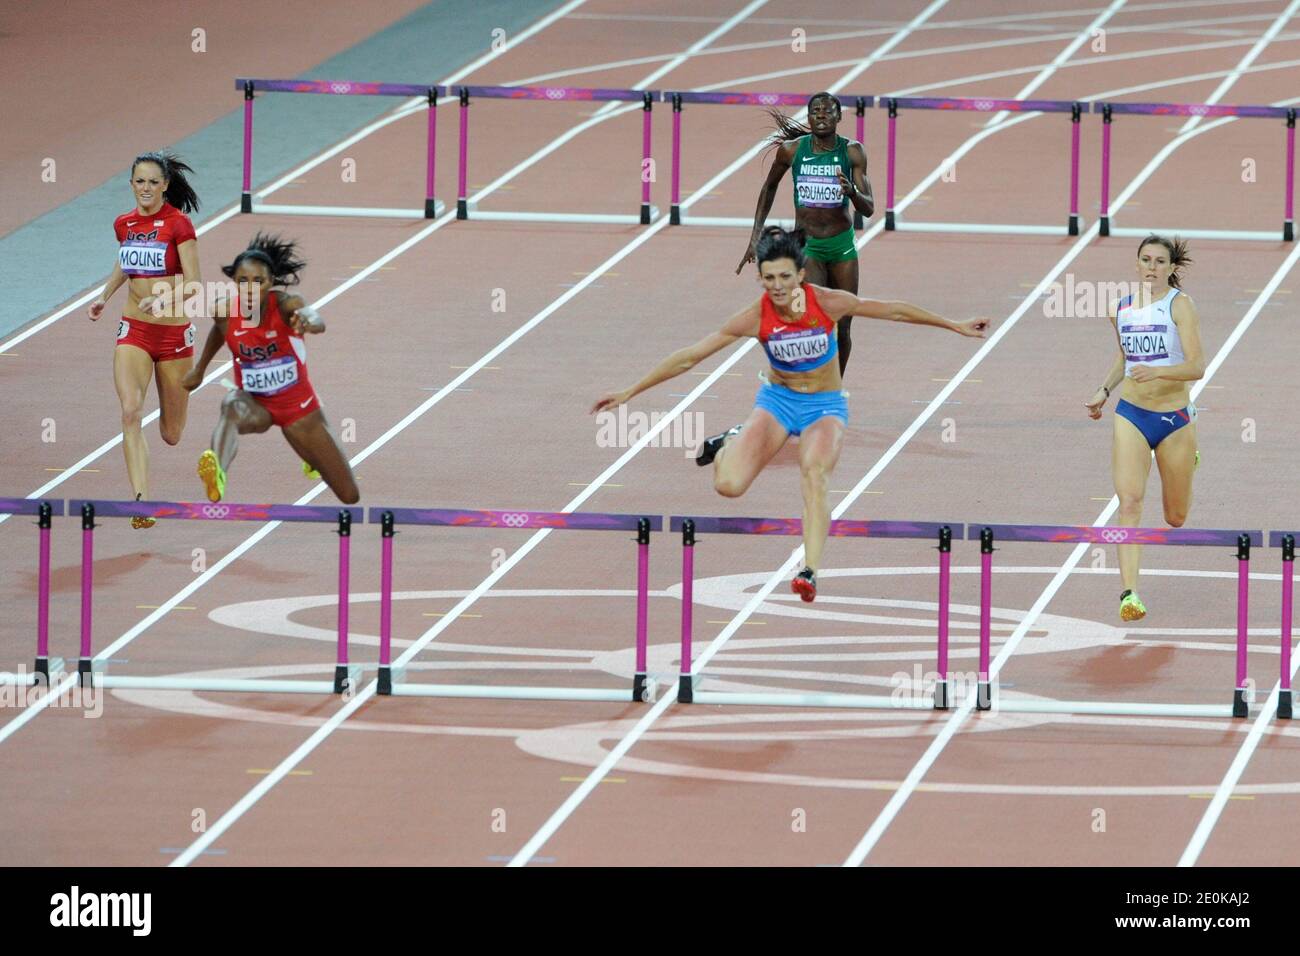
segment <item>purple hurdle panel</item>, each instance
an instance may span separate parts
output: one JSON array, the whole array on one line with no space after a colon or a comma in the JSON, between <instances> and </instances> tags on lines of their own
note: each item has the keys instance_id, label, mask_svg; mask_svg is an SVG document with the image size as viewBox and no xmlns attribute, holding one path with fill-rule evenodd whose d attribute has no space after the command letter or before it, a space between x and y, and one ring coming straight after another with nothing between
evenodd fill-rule
<instances>
[{"instance_id":1,"label":"purple hurdle panel","mask_svg":"<svg viewBox=\"0 0 1300 956\"><path fill-rule=\"evenodd\" d=\"M543 101L555 102L568 101L606 102L615 101L641 101L644 114L642 125L643 165L651 158L651 106L657 91L606 88L530 87L458 85L447 88L460 98L460 140L458 186L457 219L469 219L467 199L468 115L471 98ZM649 179L642 175L640 222L647 225L650 220L650 196Z\"/></svg>"},{"instance_id":2,"label":"purple hurdle panel","mask_svg":"<svg viewBox=\"0 0 1300 956\"><path fill-rule=\"evenodd\" d=\"M347 680L348 581L350 573L350 530L353 520L364 520L363 508L234 503L95 500L74 499L68 502L69 512L81 514L83 533L81 634L81 649L78 670L82 680L92 671L92 646L93 535L96 517L151 517L157 519L337 523L339 540L338 552L340 599L334 691L342 693Z\"/></svg>"},{"instance_id":3,"label":"purple hurdle panel","mask_svg":"<svg viewBox=\"0 0 1300 956\"><path fill-rule=\"evenodd\" d=\"M435 214L434 183L436 136L436 109L438 96L446 94L446 88L428 85L319 80L286 80L251 78L237 78L234 85L244 93L244 131L241 212L252 213L251 170L253 150L253 103L257 91L308 94L359 96L406 96L426 98L428 104L425 217L433 218Z\"/></svg>"},{"instance_id":4,"label":"purple hurdle panel","mask_svg":"<svg viewBox=\"0 0 1300 956\"><path fill-rule=\"evenodd\" d=\"M38 682L43 674L49 686L49 608L50 586L50 538L53 516L64 516L66 503L62 500L40 500L21 498L0 498L0 514L36 515L38 519L39 536L38 559L37 647L34 668L34 681Z\"/></svg>"},{"instance_id":5,"label":"purple hurdle panel","mask_svg":"<svg viewBox=\"0 0 1300 956\"><path fill-rule=\"evenodd\" d=\"M1281 642L1280 689L1276 716L1281 719L1291 719L1293 715L1293 698L1291 673L1295 544L1300 532L1273 532L1269 545L1282 548L1282 584L1280 632Z\"/></svg>"},{"instance_id":6,"label":"purple hurdle panel","mask_svg":"<svg viewBox=\"0 0 1300 956\"><path fill-rule=\"evenodd\" d=\"M1069 235L1078 235L1079 130L1083 105L1072 101L941 97L895 97L880 100L888 109L886 217L885 230L894 230L896 226L894 211L894 190L896 159L896 130L898 109L953 111L970 111L990 113L1019 112L1071 113L1071 127L1070 211L1067 229Z\"/></svg>"},{"instance_id":7,"label":"purple hurdle panel","mask_svg":"<svg viewBox=\"0 0 1300 956\"><path fill-rule=\"evenodd\" d=\"M256 521L314 522L321 523L337 521L341 509L347 511L352 522L364 520L364 511L361 507L301 506L297 505L193 502L187 502L71 499L68 503L69 513L78 513L84 504L92 504L96 517L152 517L157 519Z\"/></svg>"},{"instance_id":8,"label":"purple hurdle panel","mask_svg":"<svg viewBox=\"0 0 1300 956\"><path fill-rule=\"evenodd\" d=\"M682 583L681 652L678 701L684 703L693 702L696 678L693 674L693 555L697 533L802 536L802 520L794 518L698 517L670 516L669 531L683 535ZM963 524L947 522L875 521L833 520L829 527L829 537L907 538L939 538L939 610L937 664L939 677L935 691L935 709L948 709L948 627L951 541L954 533L960 538L963 532Z\"/></svg>"},{"instance_id":9,"label":"purple hurdle panel","mask_svg":"<svg viewBox=\"0 0 1300 956\"><path fill-rule=\"evenodd\" d=\"M661 102L671 102L673 111L672 176L670 224L680 225L681 123L682 105L687 103L768 107L787 106L806 107L810 94L796 93L721 91L702 92L665 90L660 93ZM862 142L864 134L864 110L876 103L875 96L839 94L842 103L852 100L857 112L857 139ZM855 219L855 228L862 228L860 217Z\"/></svg>"},{"instance_id":10,"label":"purple hurdle panel","mask_svg":"<svg viewBox=\"0 0 1300 956\"><path fill-rule=\"evenodd\" d=\"M1281 118L1286 121L1285 165L1283 241L1294 241L1293 209L1295 150L1295 108L1257 105L1231 105L1144 103L1115 103L1093 103L1093 112L1102 112L1104 126L1102 150L1102 205L1101 236L1109 235L1108 199L1110 148L1110 127L1112 114L1202 117Z\"/></svg>"},{"instance_id":11,"label":"purple hurdle panel","mask_svg":"<svg viewBox=\"0 0 1300 956\"><path fill-rule=\"evenodd\" d=\"M982 565L980 651L981 682L985 682L990 639L991 582L993 542L1084 543L1137 545L1235 546L1238 562L1237 642L1236 675L1233 702L1233 716L1247 717L1247 633L1250 550L1252 546L1263 546L1263 531L1248 532L1214 529L1106 527L1100 526L1052 526L992 524L973 522L968 524L968 539L978 534L981 541ZM981 693L988 686L981 683Z\"/></svg>"},{"instance_id":12,"label":"purple hurdle panel","mask_svg":"<svg viewBox=\"0 0 1300 956\"><path fill-rule=\"evenodd\" d=\"M633 678L632 701L648 700L647 648L648 640L648 571L650 532L663 530L662 517L612 513L547 512L512 510L428 509L371 507L368 520L382 524L383 546L381 561L381 627L378 694L393 694L391 642L392 569L393 563L392 541L396 524L472 528L490 528L610 531L628 530L637 531L636 671Z\"/></svg>"}]
</instances>

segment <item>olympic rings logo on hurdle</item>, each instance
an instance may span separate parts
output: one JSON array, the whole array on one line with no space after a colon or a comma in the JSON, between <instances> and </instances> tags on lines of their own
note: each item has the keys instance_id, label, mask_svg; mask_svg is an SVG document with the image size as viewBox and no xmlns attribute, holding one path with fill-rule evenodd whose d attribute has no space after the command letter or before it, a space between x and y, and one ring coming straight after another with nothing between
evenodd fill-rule
<instances>
[{"instance_id":1,"label":"olympic rings logo on hurdle","mask_svg":"<svg viewBox=\"0 0 1300 956\"><path fill-rule=\"evenodd\" d=\"M974 104L974 108L979 111L987 111L992 110L994 105L992 101L988 100L976 100Z\"/></svg>"},{"instance_id":2,"label":"olympic rings logo on hurdle","mask_svg":"<svg viewBox=\"0 0 1300 956\"><path fill-rule=\"evenodd\" d=\"M564 88L545 88L545 95L548 99L557 100L565 99L566 91Z\"/></svg>"},{"instance_id":3,"label":"olympic rings logo on hurdle","mask_svg":"<svg viewBox=\"0 0 1300 956\"><path fill-rule=\"evenodd\" d=\"M1107 529L1102 532L1102 536L1104 540L1110 543L1118 543L1124 541L1128 538L1128 532L1124 530Z\"/></svg>"},{"instance_id":4,"label":"olympic rings logo on hurdle","mask_svg":"<svg viewBox=\"0 0 1300 956\"><path fill-rule=\"evenodd\" d=\"M347 82L330 82L330 91L334 93L344 94L350 92L352 88L352 84Z\"/></svg>"},{"instance_id":5,"label":"olympic rings logo on hurdle","mask_svg":"<svg viewBox=\"0 0 1300 956\"><path fill-rule=\"evenodd\" d=\"M1200 116L1207 115L1210 111L1209 107L1200 105L1193 105L1189 107L1188 111L1191 115Z\"/></svg>"},{"instance_id":6,"label":"olympic rings logo on hurdle","mask_svg":"<svg viewBox=\"0 0 1300 956\"><path fill-rule=\"evenodd\" d=\"M505 524L510 527L520 528L526 526L530 520L530 515L523 513L504 513L501 518Z\"/></svg>"},{"instance_id":7,"label":"olympic rings logo on hurdle","mask_svg":"<svg viewBox=\"0 0 1300 956\"><path fill-rule=\"evenodd\" d=\"M229 506L222 504L203 505L202 512L206 518L225 518L230 514L230 510Z\"/></svg>"},{"instance_id":8,"label":"olympic rings logo on hurdle","mask_svg":"<svg viewBox=\"0 0 1300 956\"><path fill-rule=\"evenodd\" d=\"M776 105L779 101L779 96L772 94L759 94L757 97L758 102L763 105Z\"/></svg>"}]
</instances>

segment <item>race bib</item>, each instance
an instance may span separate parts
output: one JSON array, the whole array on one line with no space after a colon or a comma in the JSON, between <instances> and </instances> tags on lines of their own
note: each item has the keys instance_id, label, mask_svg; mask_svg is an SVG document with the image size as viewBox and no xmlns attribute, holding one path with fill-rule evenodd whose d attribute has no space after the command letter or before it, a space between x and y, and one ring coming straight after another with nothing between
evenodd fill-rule
<instances>
[{"instance_id":1,"label":"race bib","mask_svg":"<svg viewBox=\"0 0 1300 956\"><path fill-rule=\"evenodd\" d=\"M265 395L273 395L284 391L298 383L298 364L295 356L285 356L280 358L246 364L241 366L243 389L251 393Z\"/></svg>"},{"instance_id":2,"label":"race bib","mask_svg":"<svg viewBox=\"0 0 1300 956\"><path fill-rule=\"evenodd\" d=\"M166 261L167 243L152 241L128 241L119 246L119 264L125 274L135 276L162 276L167 275Z\"/></svg>"},{"instance_id":3,"label":"race bib","mask_svg":"<svg viewBox=\"0 0 1300 956\"><path fill-rule=\"evenodd\" d=\"M124 318L119 320L116 339L120 341L128 336L130 329L128 321Z\"/></svg>"},{"instance_id":4,"label":"race bib","mask_svg":"<svg viewBox=\"0 0 1300 956\"><path fill-rule=\"evenodd\" d=\"M1167 342L1168 325L1164 324L1121 326L1121 341L1127 360L1131 362L1151 362L1169 358Z\"/></svg>"},{"instance_id":5,"label":"race bib","mask_svg":"<svg viewBox=\"0 0 1300 956\"><path fill-rule=\"evenodd\" d=\"M844 196L837 176L805 176L799 178L796 184L796 192L800 205L806 207L838 207L842 205Z\"/></svg>"},{"instance_id":6,"label":"race bib","mask_svg":"<svg viewBox=\"0 0 1300 956\"><path fill-rule=\"evenodd\" d=\"M769 354L773 360L788 364L795 364L811 362L824 357L828 352L830 340L829 335L819 329L811 330L806 329L795 332L773 334L766 343Z\"/></svg>"}]
</instances>

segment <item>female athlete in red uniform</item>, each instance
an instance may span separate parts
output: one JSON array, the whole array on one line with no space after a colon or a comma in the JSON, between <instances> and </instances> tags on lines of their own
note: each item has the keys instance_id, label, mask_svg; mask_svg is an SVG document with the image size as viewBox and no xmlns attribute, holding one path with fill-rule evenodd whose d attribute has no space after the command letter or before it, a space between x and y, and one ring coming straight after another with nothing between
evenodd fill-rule
<instances>
[{"instance_id":1,"label":"female athlete in red uniform","mask_svg":"<svg viewBox=\"0 0 1300 956\"><path fill-rule=\"evenodd\" d=\"M156 378L160 407L160 432L167 445L179 443L186 421L188 393L180 382L190 368L194 339L194 330L185 314L184 293L200 287L199 259L195 229L186 214L198 210L199 201L185 175L193 170L170 152L150 152L135 158L130 178L137 208L115 219L114 228L119 247L118 258L100 296L88 307L88 317L96 322L105 311L106 301L129 279L127 303L117 329L114 357L114 380L122 411L123 443L129 481L137 500L148 496L149 451L142 431L142 411L151 378ZM154 518L132 518L133 528L151 527Z\"/></svg>"},{"instance_id":2,"label":"female athlete in red uniform","mask_svg":"<svg viewBox=\"0 0 1300 956\"><path fill-rule=\"evenodd\" d=\"M651 387L686 372L705 359L743 337L758 337L771 365L768 381L760 387L754 410L744 425L706 440L696 463L714 463L714 490L727 497L740 497L792 434L800 437L799 456L803 497L803 535L806 565L792 582L792 590L810 603L816 597L816 576L829 529L830 511L827 501L827 482L841 452L848 411L837 361L836 325L846 317L856 316L934 326L967 336L983 338L990 324L983 317L953 322L908 303L875 301L805 282L804 237L799 229L788 233L775 225L763 231L755 252L765 295L730 318L721 330L668 356L634 386L599 398L592 413L612 409Z\"/></svg>"},{"instance_id":3,"label":"female athlete in red uniform","mask_svg":"<svg viewBox=\"0 0 1300 956\"><path fill-rule=\"evenodd\" d=\"M210 446L201 456L197 468L210 501L220 501L225 493L226 473L237 454L239 434L266 432L274 424L306 464L319 473L341 501L351 505L361 497L347 459L329 429L307 373L305 335L325 332L324 320L299 296L285 293L283 287L296 284L306 263L298 258L295 244L259 233L223 272L237 284L238 293L213 311L217 314L198 361L182 383L187 390L199 387L209 363L224 342L233 353L237 388L225 397Z\"/></svg>"}]
</instances>

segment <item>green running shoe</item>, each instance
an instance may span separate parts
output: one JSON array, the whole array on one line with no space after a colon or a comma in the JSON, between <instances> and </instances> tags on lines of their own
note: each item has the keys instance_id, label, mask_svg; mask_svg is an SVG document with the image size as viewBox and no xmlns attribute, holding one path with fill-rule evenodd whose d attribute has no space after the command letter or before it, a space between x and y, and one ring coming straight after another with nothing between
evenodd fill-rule
<instances>
[{"instance_id":1,"label":"green running shoe","mask_svg":"<svg viewBox=\"0 0 1300 956\"><path fill-rule=\"evenodd\" d=\"M1132 622L1143 619L1146 615L1147 609L1135 592L1131 590L1125 590L1121 596L1120 609L1120 616L1123 621Z\"/></svg>"}]
</instances>

